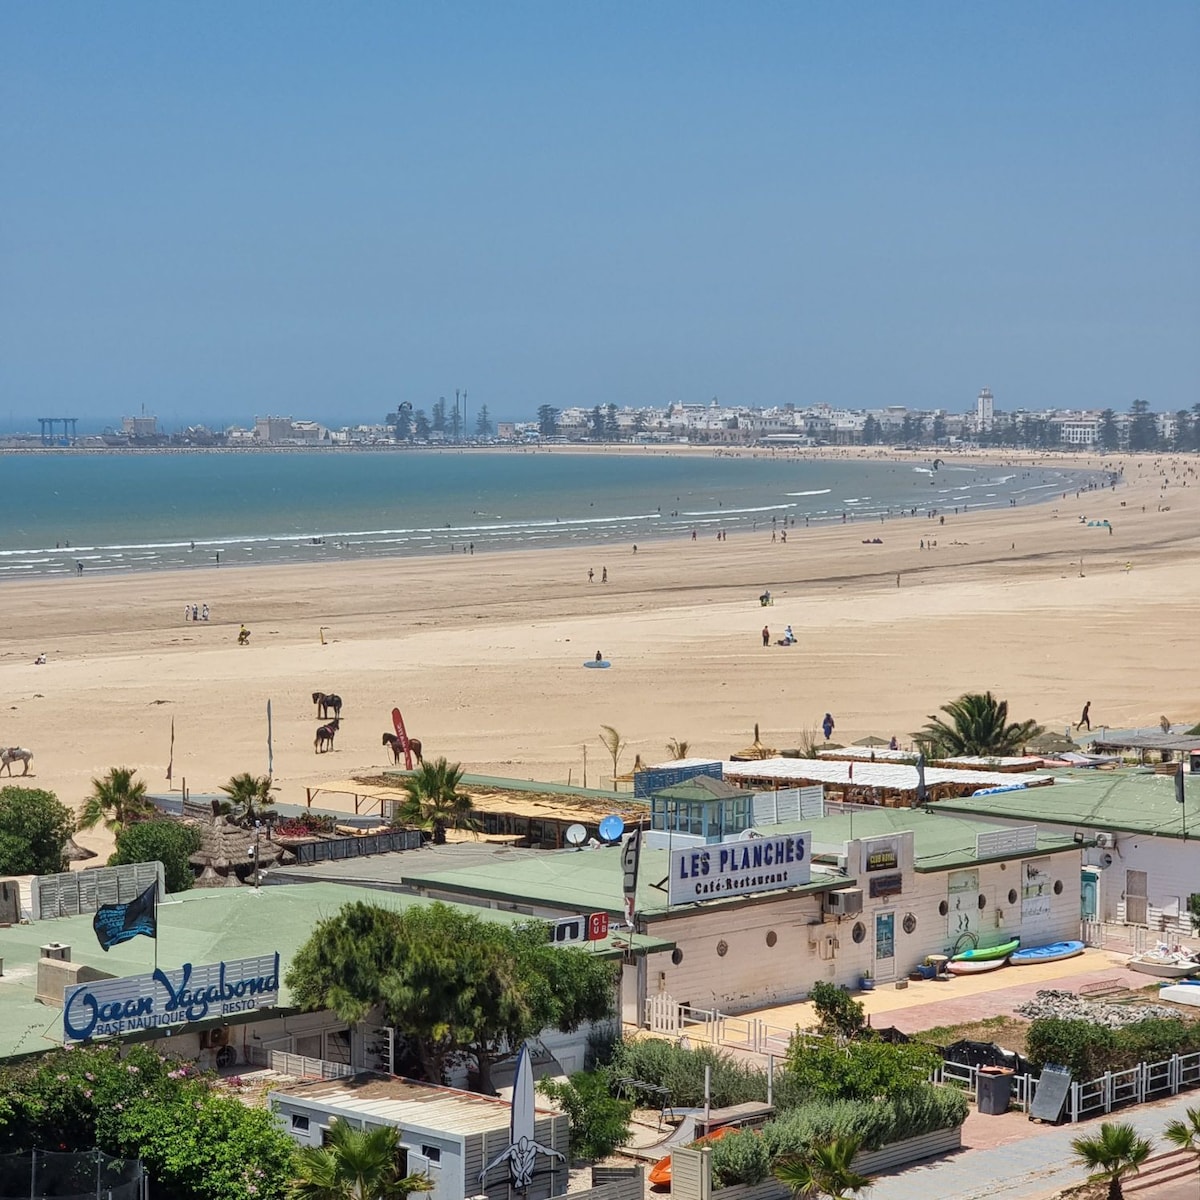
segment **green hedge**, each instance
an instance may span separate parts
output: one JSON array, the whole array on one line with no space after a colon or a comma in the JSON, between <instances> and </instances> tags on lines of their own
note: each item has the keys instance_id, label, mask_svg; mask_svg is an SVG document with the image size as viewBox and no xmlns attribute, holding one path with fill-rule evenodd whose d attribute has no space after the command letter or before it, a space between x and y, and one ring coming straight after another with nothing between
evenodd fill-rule
<instances>
[{"instance_id":1,"label":"green hedge","mask_svg":"<svg viewBox=\"0 0 1200 1200\"><path fill-rule=\"evenodd\" d=\"M1180 1018L1151 1018L1114 1031L1082 1019L1041 1018L1032 1022L1027 1039L1028 1057L1035 1072L1039 1072L1046 1063L1068 1067L1077 1081L1083 1082L1098 1078L1106 1072L1125 1070L1144 1061L1161 1061L1173 1055L1200 1051L1200 1021L1190 1021Z\"/></svg>"},{"instance_id":2,"label":"green hedge","mask_svg":"<svg viewBox=\"0 0 1200 1200\"><path fill-rule=\"evenodd\" d=\"M709 1047L685 1048L659 1038L639 1037L620 1042L616 1048L609 1068L613 1078L628 1077L669 1089L672 1104L678 1107L698 1107L704 1103L704 1077L706 1065L712 1067L711 1102L714 1108L749 1102L766 1102L766 1072L736 1061L732 1056Z\"/></svg>"},{"instance_id":3,"label":"green hedge","mask_svg":"<svg viewBox=\"0 0 1200 1200\"><path fill-rule=\"evenodd\" d=\"M746 1130L712 1143L712 1163L715 1182L720 1186L757 1182L767 1176L773 1162L784 1155L804 1153L815 1145L846 1137L857 1137L868 1150L938 1130L958 1127L966 1118L969 1106L965 1095L955 1089L925 1083L902 1098L875 1101L849 1100L805 1103L764 1126L761 1131Z\"/></svg>"}]
</instances>

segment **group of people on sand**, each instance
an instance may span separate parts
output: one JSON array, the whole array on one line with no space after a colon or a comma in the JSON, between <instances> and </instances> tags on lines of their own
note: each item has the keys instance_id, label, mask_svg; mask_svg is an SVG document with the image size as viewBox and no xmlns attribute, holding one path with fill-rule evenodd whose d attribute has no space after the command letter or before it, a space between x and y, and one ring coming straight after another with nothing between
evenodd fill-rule
<instances>
[{"instance_id":1,"label":"group of people on sand","mask_svg":"<svg viewBox=\"0 0 1200 1200\"><path fill-rule=\"evenodd\" d=\"M608 580L607 566L602 568L601 577L601 581L603 584L607 584ZM594 581L595 573L593 569L589 567L587 574L589 584ZM634 547L634 551L636 554L636 547Z\"/></svg>"},{"instance_id":2,"label":"group of people on sand","mask_svg":"<svg viewBox=\"0 0 1200 1200\"><path fill-rule=\"evenodd\" d=\"M208 622L210 617L210 611L207 602L200 606L193 604L185 604L185 622L189 621L196 622L201 621Z\"/></svg>"}]
</instances>

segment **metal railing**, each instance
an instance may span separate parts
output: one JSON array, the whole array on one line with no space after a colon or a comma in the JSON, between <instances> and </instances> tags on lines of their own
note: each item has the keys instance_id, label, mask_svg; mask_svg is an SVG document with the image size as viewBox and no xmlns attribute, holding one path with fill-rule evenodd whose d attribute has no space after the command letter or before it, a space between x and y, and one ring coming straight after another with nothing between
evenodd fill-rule
<instances>
[{"instance_id":1,"label":"metal railing","mask_svg":"<svg viewBox=\"0 0 1200 1200\"><path fill-rule=\"evenodd\" d=\"M1072 1084L1069 1097L1069 1115L1072 1122L1094 1115L1110 1113L1115 1107L1140 1103L1200 1087L1200 1051L1184 1055L1173 1055L1168 1059L1152 1063L1144 1063L1120 1072L1108 1072L1094 1080Z\"/></svg>"}]
</instances>

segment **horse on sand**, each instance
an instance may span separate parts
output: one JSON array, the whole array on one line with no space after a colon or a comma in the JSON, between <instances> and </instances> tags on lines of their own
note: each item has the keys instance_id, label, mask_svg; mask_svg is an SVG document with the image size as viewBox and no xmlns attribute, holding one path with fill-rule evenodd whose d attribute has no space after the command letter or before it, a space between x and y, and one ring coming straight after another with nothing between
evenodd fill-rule
<instances>
[{"instance_id":1,"label":"horse on sand","mask_svg":"<svg viewBox=\"0 0 1200 1200\"><path fill-rule=\"evenodd\" d=\"M33 756L32 751L19 747L0 748L0 770L6 771L10 776L12 775L11 766L13 762L19 761L23 763L23 775L29 775L29 766Z\"/></svg>"},{"instance_id":2,"label":"horse on sand","mask_svg":"<svg viewBox=\"0 0 1200 1200\"><path fill-rule=\"evenodd\" d=\"M341 697L335 694L327 694L317 691L312 694L312 701L317 706L319 719L324 720L330 715L330 710L335 719L340 718L340 713L343 703Z\"/></svg>"},{"instance_id":3,"label":"horse on sand","mask_svg":"<svg viewBox=\"0 0 1200 1200\"><path fill-rule=\"evenodd\" d=\"M403 746L401 740L395 733L385 732L382 737L382 745L391 747L394 763L398 764L403 754ZM409 746L418 763L423 765L422 746L420 739L414 738L409 738Z\"/></svg>"},{"instance_id":4,"label":"horse on sand","mask_svg":"<svg viewBox=\"0 0 1200 1200\"><path fill-rule=\"evenodd\" d=\"M315 752L320 753L324 750L332 750L335 736L340 726L340 719L336 718L331 722L321 726L317 729L314 744Z\"/></svg>"}]
</instances>

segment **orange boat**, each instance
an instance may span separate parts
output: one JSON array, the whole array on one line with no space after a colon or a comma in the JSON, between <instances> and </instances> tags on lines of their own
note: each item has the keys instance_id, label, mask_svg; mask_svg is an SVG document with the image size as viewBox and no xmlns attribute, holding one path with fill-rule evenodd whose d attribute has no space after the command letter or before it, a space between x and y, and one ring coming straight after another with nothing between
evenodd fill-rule
<instances>
[{"instance_id":1,"label":"orange boat","mask_svg":"<svg viewBox=\"0 0 1200 1200\"><path fill-rule=\"evenodd\" d=\"M656 1162L649 1172L649 1182L655 1187L670 1187L672 1179L672 1163L671 1156L667 1155ZM690 1143L689 1146L697 1146L711 1143L719 1140L728 1134L738 1132L739 1126L733 1125L727 1125L712 1131Z\"/></svg>"}]
</instances>

